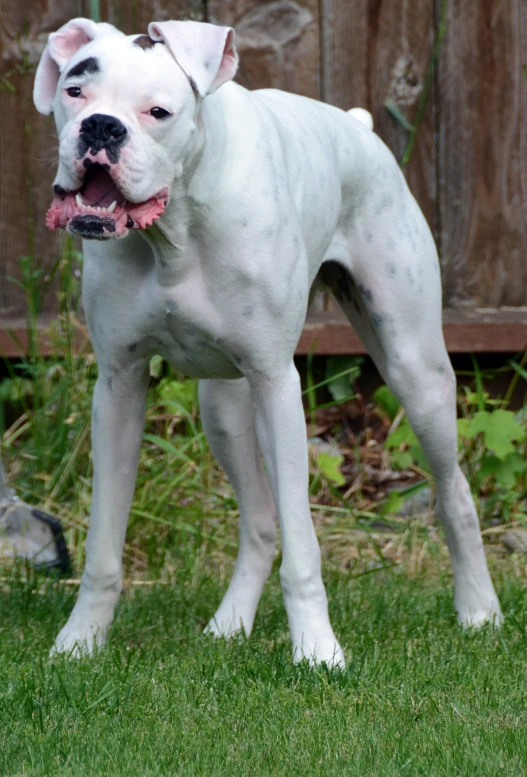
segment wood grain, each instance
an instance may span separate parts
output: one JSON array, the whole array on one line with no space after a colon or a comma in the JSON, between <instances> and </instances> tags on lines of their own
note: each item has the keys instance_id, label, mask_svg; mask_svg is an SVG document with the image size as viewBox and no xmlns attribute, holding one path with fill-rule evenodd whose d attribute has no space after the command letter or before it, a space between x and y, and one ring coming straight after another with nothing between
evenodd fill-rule
<instances>
[{"instance_id":1,"label":"wood grain","mask_svg":"<svg viewBox=\"0 0 527 777\"><path fill-rule=\"evenodd\" d=\"M148 25L151 21L181 20L192 19L198 21L205 21L205 3L201 0L153 0L149 2L130 2L130 0L101 0L101 19L114 25L127 34L146 33Z\"/></svg>"},{"instance_id":2,"label":"wood grain","mask_svg":"<svg viewBox=\"0 0 527 777\"><path fill-rule=\"evenodd\" d=\"M448 4L447 34L440 59L439 80L440 121L439 126L439 203L445 298L448 305L482 304L494 307L501 305L524 305L527 301L527 83L521 66L527 64L527 3L523 0L467 2L460 0L450 0Z\"/></svg>"},{"instance_id":3,"label":"wood grain","mask_svg":"<svg viewBox=\"0 0 527 777\"><path fill-rule=\"evenodd\" d=\"M41 263L44 268L50 266L58 254L60 238L49 233L45 228L44 216L51 199L51 187L56 165L56 141L53 122L38 115L32 104L33 75L48 34L74 15L78 14L78 3L71 0L52 1L32 0L30 14L26 4L11 0L2 0L0 7L0 73L4 78L0 92L0 258L0 316L22 314L27 309L24 291L8 279L21 277L20 257L30 254L34 257L34 265ZM43 308L49 311L57 306L53 286Z\"/></svg>"},{"instance_id":4,"label":"wood grain","mask_svg":"<svg viewBox=\"0 0 527 777\"><path fill-rule=\"evenodd\" d=\"M470 2L448 0L447 31L434 81L406 177L440 243L446 304L456 307L523 305L527 304L527 84L521 68L527 64L527 1L483 0ZM389 99L412 122L436 35L440 0L148 0L101 0L102 18L129 32L145 32L149 21L170 18L204 19L235 26L241 58L239 81L250 88L274 86L324 100L347 109L358 104L372 111L377 131L400 160L409 134L383 107ZM0 75L6 78L0 85L0 319L25 315L26 303L23 291L6 279L21 276L19 258L30 253L46 268L52 266L60 250L61 237L47 232L43 223L56 166L56 141L53 121L39 116L31 105L33 74L48 34L70 18L87 13L88 3L78 0L2 0L0 7ZM477 339L468 325L457 329L473 347L494 349L517 343L512 329L524 326L516 320L495 322L501 339ZM57 309L54 286L43 308L46 316Z\"/></svg>"},{"instance_id":5,"label":"wood grain","mask_svg":"<svg viewBox=\"0 0 527 777\"><path fill-rule=\"evenodd\" d=\"M449 353L504 353L519 352L527 346L527 308L506 310L478 309L468 312L445 309L443 317L443 327L446 345ZM318 355L366 354L364 346L341 312L327 312L310 315L306 323L296 351L297 355L306 355L312 352ZM27 335L24 318L2 318L0 325L0 357L19 357L27 350ZM39 340L43 354L50 354L56 347L56 339L51 330L53 319L42 315L39 328ZM85 348L87 336L86 328L79 324L75 332L74 342L77 351ZM14 342L22 344L22 350Z\"/></svg>"},{"instance_id":6,"label":"wood grain","mask_svg":"<svg viewBox=\"0 0 527 777\"><path fill-rule=\"evenodd\" d=\"M443 328L446 346L449 353L508 353L521 351L527 347L527 308L520 309L516 308L507 310L481 309L468 312L452 310L445 310L443 314ZM344 316L340 312L309 315L297 348L297 355L306 355L312 352L319 355L332 355L363 354L367 353L363 344Z\"/></svg>"},{"instance_id":7,"label":"wood grain","mask_svg":"<svg viewBox=\"0 0 527 777\"><path fill-rule=\"evenodd\" d=\"M323 99L345 109L357 106L366 108L373 114L375 130L391 149L398 160L402 158L409 134L386 110L385 105L390 100L412 124L432 52L435 37L434 0L327 0L322 3ZM437 184L436 153L434 137L436 118L435 94L433 87L429 93L425 114L418 131L412 156L405 174L411 189L418 201L433 232L437 231L436 208Z\"/></svg>"},{"instance_id":8,"label":"wood grain","mask_svg":"<svg viewBox=\"0 0 527 777\"><path fill-rule=\"evenodd\" d=\"M237 81L251 89L274 87L319 99L321 99L319 5L318 0L269 0L263 3L252 0L229 1L209 0L207 6L210 21L229 26L234 26L236 30L236 42L240 57L240 67Z\"/></svg>"}]
</instances>

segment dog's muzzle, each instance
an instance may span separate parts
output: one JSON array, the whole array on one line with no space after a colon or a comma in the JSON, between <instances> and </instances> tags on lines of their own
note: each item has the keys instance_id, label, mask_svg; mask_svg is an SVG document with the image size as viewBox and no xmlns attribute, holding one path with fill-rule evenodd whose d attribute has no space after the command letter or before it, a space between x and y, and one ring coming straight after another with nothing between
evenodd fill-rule
<instances>
[{"instance_id":1,"label":"dog's muzzle","mask_svg":"<svg viewBox=\"0 0 527 777\"><path fill-rule=\"evenodd\" d=\"M105 150L110 163L115 164L119 161L121 150L128 140L128 132L125 126L117 117L103 114L93 114L82 121L80 128L77 155L82 160L89 152L95 157L100 150Z\"/></svg>"},{"instance_id":2,"label":"dog's muzzle","mask_svg":"<svg viewBox=\"0 0 527 777\"><path fill-rule=\"evenodd\" d=\"M81 186L76 190L66 190L58 184L54 186L55 196L46 216L46 223L49 229L62 228L85 239L104 239L125 237L130 229L144 230L164 213L169 198L169 188L165 187L144 202L131 202L122 192L112 176L115 167L108 164L93 163L89 157L85 157L83 166L85 173ZM98 135L100 143L104 137L104 133Z\"/></svg>"}]
</instances>

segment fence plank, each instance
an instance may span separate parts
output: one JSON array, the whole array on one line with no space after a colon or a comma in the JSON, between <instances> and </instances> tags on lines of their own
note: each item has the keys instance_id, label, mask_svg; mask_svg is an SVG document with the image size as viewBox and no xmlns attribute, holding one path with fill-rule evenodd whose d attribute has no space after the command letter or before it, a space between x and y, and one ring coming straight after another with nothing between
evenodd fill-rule
<instances>
[{"instance_id":1,"label":"fence plank","mask_svg":"<svg viewBox=\"0 0 527 777\"><path fill-rule=\"evenodd\" d=\"M357 106L366 108L373 113L375 130L391 149L399 161L401 159L410 133L387 112L385 105L391 101L409 121L413 122L418 100L422 90L434 43L434 0L401 0L389 3L375 0L324 0L322 8L323 96L327 102L346 109ZM433 86L429 93L425 114L418 131L412 157L405 173L411 189L418 201L433 231L437 231L436 210L437 187L435 135L435 97Z\"/></svg>"},{"instance_id":2,"label":"fence plank","mask_svg":"<svg viewBox=\"0 0 527 777\"><path fill-rule=\"evenodd\" d=\"M527 301L527 133L527 82L521 70L527 62L527 4L525 0L466 2L448 0L447 33L440 56L440 63L406 176L439 240L442 253L445 300L449 305L525 305ZM345 109L358 104L372 111L378 132L400 160L409 134L383 107L389 99L412 122L436 36L439 0L352 0L168 0L164 4L118 0L101 0L102 18L129 32L144 32L151 19L197 18L236 26L241 59L240 82L251 88L273 86L324 99ZM2 0L0 7L0 73L7 78L0 86L0 317L24 316L25 296L6 276L20 276L19 257L31 253L49 267L60 250L61 237L47 233L43 222L56 165L56 142L53 121L37 116L31 102L33 72L48 34L72 17L87 13L87 0ZM44 308L47 314L57 309L53 291Z\"/></svg>"},{"instance_id":3,"label":"fence plank","mask_svg":"<svg viewBox=\"0 0 527 777\"><path fill-rule=\"evenodd\" d=\"M448 0L447 34L440 60L439 77L439 95L441 110L439 129L440 172L439 199L445 296L447 304L454 306L464 302L495 307L502 305L524 305L527 301L527 133L527 81L522 72L522 65L527 64L527 5L524 0L469 2Z\"/></svg>"},{"instance_id":4,"label":"fence plank","mask_svg":"<svg viewBox=\"0 0 527 777\"><path fill-rule=\"evenodd\" d=\"M240 68L237 80L249 89L273 87L320 99L321 95L320 72L319 0L304 0L297 2L290 0L272 0L268 2L256 2L252 0L208 0L208 16L211 21L236 28L238 50L240 55Z\"/></svg>"},{"instance_id":5,"label":"fence plank","mask_svg":"<svg viewBox=\"0 0 527 777\"><path fill-rule=\"evenodd\" d=\"M2 0L0 7L0 58L3 78L0 84L0 259L0 316L23 314L27 308L24 291L8 280L12 277L20 278L20 257L31 254L36 258L43 257L45 265L49 265L58 253L60 238L49 234L45 228L44 216L51 198L51 185L56 165L56 142L53 121L38 116L32 104L33 73L47 38L47 33L68 19L79 14L80 3L74 0L32 0L30 14L26 4L15 0ZM53 293L48 299L46 310L55 308Z\"/></svg>"},{"instance_id":6,"label":"fence plank","mask_svg":"<svg viewBox=\"0 0 527 777\"><path fill-rule=\"evenodd\" d=\"M171 19L179 20L192 19L198 21L205 21L205 3L201 0L166 0L162 3L158 2L131 2L127 0L101 0L101 19L113 24L127 34L146 33L148 25L151 21L165 21Z\"/></svg>"}]
</instances>

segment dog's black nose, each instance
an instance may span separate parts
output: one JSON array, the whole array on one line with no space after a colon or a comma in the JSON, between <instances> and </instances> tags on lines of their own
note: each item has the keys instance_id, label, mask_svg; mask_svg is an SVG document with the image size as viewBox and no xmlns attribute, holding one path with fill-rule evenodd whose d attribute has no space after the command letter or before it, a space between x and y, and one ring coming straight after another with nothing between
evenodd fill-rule
<instances>
[{"instance_id":1,"label":"dog's black nose","mask_svg":"<svg viewBox=\"0 0 527 777\"><path fill-rule=\"evenodd\" d=\"M95 114L83 120L81 124L81 135L86 143L95 150L99 150L109 145L118 146L123 142L127 134L127 130L123 123L115 117L109 115L99 114Z\"/></svg>"}]
</instances>

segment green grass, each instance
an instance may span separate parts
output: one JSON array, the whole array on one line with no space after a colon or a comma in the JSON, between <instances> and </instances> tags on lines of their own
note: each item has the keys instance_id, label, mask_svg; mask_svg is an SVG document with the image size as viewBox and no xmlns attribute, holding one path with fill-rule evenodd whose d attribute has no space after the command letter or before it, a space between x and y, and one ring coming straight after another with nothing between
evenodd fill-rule
<instances>
[{"instance_id":1,"label":"green grass","mask_svg":"<svg viewBox=\"0 0 527 777\"><path fill-rule=\"evenodd\" d=\"M50 645L72 608L77 589L75 581L45 581L24 565L0 570L0 775L59 777L163 776L280 777L349 776L484 777L527 774L526 698L527 614L525 559L504 553L498 535L513 525L527 525L527 353L504 366L511 382L503 401L486 393L487 374L478 368L460 378L461 458L479 505L490 560L507 620L500 631L462 632L455 622L448 557L434 525L393 514L393 502L372 496L367 469L403 466L426 479L400 411L385 393L372 411L362 400L362 425L355 411L333 416L326 433L340 445L346 459L331 454L324 470L319 459L311 462L310 492L316 529L323 548L332 622L348 657L344 673L294 666L276 568L265 592L251 639L227 644L201 634L226 588L235 558L237 511L232 490L212 458L199 423L195 381L185 381L154 359L144 441L124 556L126 585L107 648L91 660L47 659ZM97 369L88 341L74 347L79 297L80 258L69 241L49 274L30 256L21 264L29 311L30 348L0 384L0 421L5 462L19 496L62 518L77 577L81 571L91 495L90 404ZM318 383L308 362L306 402L312 434L329 398L315 393L345 378L343 397L357 391L358 363L326 365L326 379ZM58 275L60 288L54 359L42 358L36 323L46 290ZM496 418L496 407L515 433L513 449ZM512 394L521 394L522 411L509 409ZM342 464L344 487L331 473ZM398 435L396 445L385 442L389 430Z\"/></svg>"},{"instance_id":2,"label":"green grass","mask_svg":"<svg viewBox=\"0 0 527 777\"><path fill-rule=\"evenodd\" d=\"M137 589L123 596L107 648L93 659L48 661L47 654L54 635L72 607L75 591L69 586L13 574L1 599L0 660L0 775L145 776L252 776L337 775L368 777L521 775L527 773L527 685L525 678L527 603L522 581L505 572L498 582L507 620L500 631L463 632L455 623L449 575L413 579L398 569L356 577L334 571L327 577L331 616L350 663L342 673L293 665L276 571L267 588L251 639L229 644L203 636L202 628L221 596L218 574L207 572L200 561L193 574L177 576L172 585Z\"/></svg>"}]
</instances>

